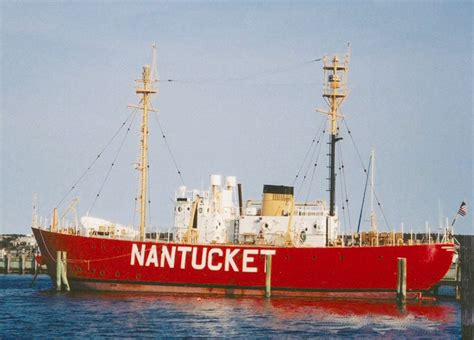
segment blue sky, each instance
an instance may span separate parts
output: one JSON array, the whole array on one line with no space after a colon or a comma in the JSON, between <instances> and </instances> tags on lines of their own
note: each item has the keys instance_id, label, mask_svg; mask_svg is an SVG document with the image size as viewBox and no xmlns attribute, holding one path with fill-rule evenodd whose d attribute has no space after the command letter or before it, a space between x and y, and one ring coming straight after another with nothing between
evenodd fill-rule
<instances>
[{"instance_id":1,"label":"blue sky","mask_svg":"<svg viewBox=\"0 0 474 340\"><path fill-rule=\"evenodd\" d=\"M40 214L46 217L130 113L126 106L137 102L133 80L139 78L142 64L150 63L152 42L158 45L158 70L161 78L182 81L160 83L160 93L153 101L187 187L207 187L209 173L235 175L243 185L245 199L260 197L263 184L291 184L323 117L313 109L325 107L321 94L321 63L303 63L334 52L343 52L347 43L351 43L350 93L342 109L362 157L367 162L371 148L375 149L377 161L376 191L391 229L404 222L406 230L424 231L426 221L436 230L440 203L443 214L451 220L462 199L472 205L473 164L472 72L472 4L468 2L316 2L85 2L1 2L1 212L0 233L29 233L32 193L38 193ZM136 121L99 199L90 214L126 224L133 223L137 175L132 165L136 160L138 148L137 125ZM151 121L151 225L165 229L172 223L174 190L181 184L153 117ZM356 225L365 180L357 154L346 133L342 146L353 230ZM79 214L88 211L120 143L120 136L67 200L80 195ZM310 194L312 199L327 198L326 151L323 147ZM473 234L473 219L471 214L456 221L456 232ZM379 215L380 230L388 229L384 219ZM308 192L308 180L301 192ZM346 217L345 230L351 230ZM365 215L363 229L369 223Z\"/></svg>"}]
</instances>

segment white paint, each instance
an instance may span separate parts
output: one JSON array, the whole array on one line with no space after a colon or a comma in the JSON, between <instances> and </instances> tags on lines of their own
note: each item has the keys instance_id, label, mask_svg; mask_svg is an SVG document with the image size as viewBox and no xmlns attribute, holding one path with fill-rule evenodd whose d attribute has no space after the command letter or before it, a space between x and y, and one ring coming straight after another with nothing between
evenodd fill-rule
<instances>
[{"instance_id":1,"label":"white paint","mask_svg":"<svg viewBox=\"0 0 474 340\"><path fill-rule=\"evenodd\" d=\"M193 268L197 270L201 270L205 268L206 264L207 252L207 248L205 247L202 248L201 257L201 262L199 265L197 262L197 255L199 248L197 247L193 247L192 254L192 259L191 263L192 267Z\"/></svg>"},{"instance_id":2,"label":"white paint","mask_svg":"<svg viewBox=\"0 0 474 340\"><path fill-rule=\"evenodd\" d=\"M186 259L186 255L187 253L192 251L192 247L186 246L180 246L176 249L181 252L181 264L180 268L183 269L185 269Z\"/></svg>"},{"instance_id":3,"label":"white paint","mask_svg":"<svg viewBox=\"0 0 474 340\"><path fill-rule=\"evenodd\" d=\"M245 272L257 272L257 268L255 267L250 267L249 264L253 263L255 259L252 255L256 255L260 252L256 249L245 249L243 252L243 262L242 271Z\"/></svg>"},{"instance_id":4,"label":"white paint","mask_svg":"<svg viewBox=\"0 0 474 340\"><path fill-rule=\"evenodd\" d=\"M149 252L145 266L149 267L152 262L154 266L157 267L159 266L158 259L157 250L156 245L152 245Z\"/></svg>"},{"instance_id":5,"label":"white paint","mask_svg":"<svg viewBox=\"0 0 474 340\"><path fill-rule=\"evenodd\" d=\"M143 266L144 262L144 258L146 250L145 251L146 246L143 244L142 243L141 250L141 251L138 250L138 246L135 244L133 244L132 247L131 257L131 261L130 263L131 265L135 265L135 259L137 260L139 265L142 266Z\"/></svg>"},{"instance_id":6,"label":"white paint","mask_svg":"<svg viewBox=\"0 0 474 340\"><path fill-rule=\"evenodd\" d=\"M229 266L232 266L232 269L236 272L238 272L239 271L237 266L233 259L233 257L241 250L239 249L235 249L231 251L231 249L226 249L225 262L225 271L229 271Z\"/></svg>"},{"instance_id":7,"label":"white paint","mask_svg":"<svg viewBox=\"0 0 474 340\"><path fill-rule=\"evenodd\" d=\"M171 255L170 253L167 246L163 245L162 247L161 262L162 267L166 266L165 265L165 259L167 263L169 268L174 268L175 262L176 248L175 246L171 247Z\"/></svg>"},{"instance_id":8,"label":"white paint","mask_svg":"<svg viewBox=\"0 0 474 340\"><path fill-rule=\"evenodd\" d=\"M213 255L216 254L216 256L223 257L224 253L223 253L222 249L218 248L213 248L209 250L208 255L208 259L207 263L208 267L211 271L219 271L222 267L222 263L214 264L213 263Z\"/></svg>"}]
</instances>

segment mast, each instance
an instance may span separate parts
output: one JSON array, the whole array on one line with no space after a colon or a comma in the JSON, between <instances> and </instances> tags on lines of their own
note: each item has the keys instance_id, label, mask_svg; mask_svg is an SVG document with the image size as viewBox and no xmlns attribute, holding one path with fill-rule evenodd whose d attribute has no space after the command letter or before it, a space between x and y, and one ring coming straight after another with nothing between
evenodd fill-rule
<instances>
[{"instance_id":1,"label":"mast","mask_svg":"<svg viewBox=\"0 0 474 340\"><path fill-rule=\"evenodd\" d=\"M146 212L148 177L149 164L148 161L148 125L149 99L152 94L156 93L156 91L153 87L153 82L150 77L152 71L148 65L144 65L142 73L142 79L137 80L137 86L136 93L142 96L141 100L142 104L140 108L142 112L141 140L140 149L140 161L138 169L140 172L140 193L139 197L140 203L140 223L139 227L140 235L140 241L144 241L145 239Z\"/></svg>"},{"instance_id":2,"label":"mast","mask_svg":"<svg viewBox=\"0 0 474 340\"><path fill-rule=\"evenodd\" d=\"M336 163L336 143L343 138L338 137L338 124L337 119L341 116L338 111L347 95L347 78L349 59L348 50L344 56L344 60L341 64L338 55L333 56L329 62L326 57L323 59L324 83L323 97L326 101L329 107L329 112L325 112L330 117L330 121L329 158L329 181L330 203L330 216L335 216L336 175L335 171Z\"/></svg>"}]
</instances>

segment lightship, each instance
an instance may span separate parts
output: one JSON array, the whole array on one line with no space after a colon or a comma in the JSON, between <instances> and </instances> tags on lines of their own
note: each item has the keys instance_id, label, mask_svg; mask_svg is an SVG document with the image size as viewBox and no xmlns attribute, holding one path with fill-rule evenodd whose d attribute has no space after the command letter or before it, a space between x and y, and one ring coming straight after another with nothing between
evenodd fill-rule
<instances>
[{"instance_id":1,"label":"lightship","mask_svg":"<svg viewBox=\"0 0 474 340\"><path fill-rule=\"evenodd\" d=\"M371 213L372 229L368 232L355 233L349 239L340 235L336 203L336 143L341 139L338 132L339 109L347 95L348 54L341 58L336 55L323 60L324 83L323 96L328 105L329 137L329 205L323 200L302 203L296 202L293 187L281 185L264 185L262 199L243 202L240 186L234 176L226 177L224 183L221 175L211 175L209 191L189 190L183 186L178 189L175 198L175 222L172 234L168 232L166 240L146 234L148 163L148 117L150 109L150 97L156 92L152 69L144 65L141 79L137 83L136 93L141 97L139 108L142 114L140 163L136 166L140 173L139 215L140 221L138 231L98 218L84 217L74 227L59 222L57 208L53 209L51 225L40 225L36 219L32 228L52 280L61 284L60 276L65 276L72 290L126 291L210 294L220 294L232 296L253 295L264 295L270 284L272 296L334 296L345 295L378 297L395 295L397 288L397 264L400 257L406 260L406 288L409 293L419 293L427 290L441 280L449 268L455 251L453 240L447 232L441 240L405 240L402 233L389 232L381 233L376 231L375 218ZM59 260L67 264L63 273L57 269Z\"/></svg>"}]
</instances>

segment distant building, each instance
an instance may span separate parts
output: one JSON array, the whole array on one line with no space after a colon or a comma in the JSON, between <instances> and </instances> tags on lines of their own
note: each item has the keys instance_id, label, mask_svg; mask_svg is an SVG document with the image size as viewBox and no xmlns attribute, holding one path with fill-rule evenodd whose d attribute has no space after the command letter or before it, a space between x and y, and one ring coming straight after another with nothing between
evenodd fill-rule
<instances>
[{"instance_id":1,"label":"distant building","mask_svg":"<svg viewBox=\"0 0 474 340\"><path fill-rule=\"evenodd\" d=\"M33 235L23 235L25 236L21 236L11 241L11 244L16 247L21 246L36 247L37 245L36 241Z\"/></svg>"}]
</instances>

